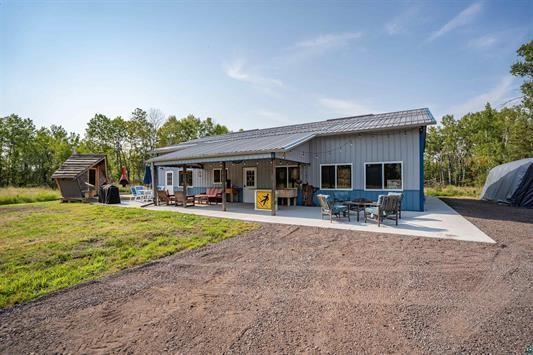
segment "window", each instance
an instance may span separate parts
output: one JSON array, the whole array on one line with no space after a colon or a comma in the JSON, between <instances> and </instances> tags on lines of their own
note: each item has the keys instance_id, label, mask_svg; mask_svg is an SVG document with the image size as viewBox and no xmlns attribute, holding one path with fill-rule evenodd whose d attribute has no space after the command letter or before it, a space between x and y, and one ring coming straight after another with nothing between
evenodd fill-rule
<instances>
[{"instance_id":1,"label":"window","mask_svg":"<svg viewBox=\"0 0 533 355\"><path fill-rule=\"evenodd\" d=\"M282 189L285 188L297 188L297 183L300 178L300 172L299 167L295 166L284 166L282 167L276 167L276 188Z\"/></svg>"},{"instance_id":2,"label":"window","mask_svg":"<svg viewBox=\"0 0 533 355\"><path fill-rule=\"evenodd\" d=\"M187 170L186 172L186 176L187 180L186 180L188 188L193 186L192 174L192 170ZM179 186L183 186L183 178L184 174L183 171L179 171Z\"/></svg>"},{"instance_id":3,"label":"window","mask_svg":"<svg viewBox=\"0 0 533 355\"><path fill-rule=\"evenodd\" d=\"M173 186L173 172L171 171L167 171L165 177L166 175L166 186Z\"/></svg>"},{"instance_id":4,"label":"window","mask_svg":"<svg viewBox=\"0 0 533 355\"><path fill-rule=\"evenodd\" d=\"M216 184L221 184L222 182L222 176L221 172L223 170L220 168L215 168L217 169L213 169L213 183ZM226 179L228 179L228 169L226 169Z\"/></svg>"},{"instance_id":5,"label":"window","mask_svg":"<svg viewBox=\"0 0 533 355\"><path fill-rule=\"evenodd\" d=\"M96 169L89 169L89 172L88 183L94 186L96 185Z\"/></svg>"},{"instance_id":6,"label":"window","mask_svg":"<svg viewBox=\"0 0 533 355\"><path fill-rule=\"evenodd\" d=\"M331 165L321 165L321 189L352 189L352 164L333 164Z\"/></svg>"},{"instance_id":7,"label":"window","mask_svg":"<svg viewBox=\"0 0 533 355\"><path fill-rule=\"evenodd\" d=\"M370 190L403 190L402 171L402 162L386 162L384 163L365 163L365 189Z\"/></svg>"}]
</instances>

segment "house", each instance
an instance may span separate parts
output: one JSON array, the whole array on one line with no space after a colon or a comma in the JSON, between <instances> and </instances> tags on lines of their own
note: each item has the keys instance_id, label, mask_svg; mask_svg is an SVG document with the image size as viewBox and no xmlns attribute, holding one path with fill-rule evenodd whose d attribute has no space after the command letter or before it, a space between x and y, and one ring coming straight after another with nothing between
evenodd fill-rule
<instances>
[{"instance_id":1,"label":"house","mask_svg":"<svg viewBox=\"0 0 533 355\"><path fill-rule=\"evenodd\" d=\"M277 203L280 197L293 196L301 203L302 195L299 183L308 183L320 189L319 193L329 194L342 199L361 197L376 200L379 195L394 191L401 191L404 197L402 208L406 210L422 211L424 207L424 154L426 135L426 126L437 123L428 108L339 118L316 122L230 133L224 135L204 137L176 145L155 149L154 157L148 160L155 178L155 186L172 191L187 189L187 194L198 194L210 187L221 187L226 180L228 197L244 203L254 203L258 191L271 191ZM271 211L275 213L274 203Z\"/></svg>"},{"instance_id":2,"label":"house","mask_svg":"<svg viewBox=\"0 0 533 355\"><path fill-rule=\"evenodd\" d=\"M102 184L106 182L107 178L107 173L106 156L97 154L72 154L52 176L55 180L61 192L63 201L79 200L83 200L89 197L93 197L99 189Z\"/></svg>"}]
</instances>

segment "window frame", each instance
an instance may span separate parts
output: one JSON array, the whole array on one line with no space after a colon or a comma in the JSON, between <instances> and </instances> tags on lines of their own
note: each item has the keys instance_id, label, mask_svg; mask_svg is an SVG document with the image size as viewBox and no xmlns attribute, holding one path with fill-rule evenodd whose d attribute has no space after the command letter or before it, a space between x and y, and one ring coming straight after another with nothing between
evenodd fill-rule
<instances>
[{"instance_id":1,"label":"window frame","mask_svg":"<svg viewBox=\"0 0 533 355\"><path fill-rule=\"evenodd\" d=\"M354 176L353 163L323 163L325 164L320 164L320 169L319 173L320 177L319 183L320 181L320 189L323 190L332 190L345 191L349 191L353 190L354 184ZM337 186L338 182L337 175L338 170L337 167L340 166L350 166L351 171L350 182L350 188L338 188ZM322 185L322 167L325 166L335 166L334 173L335 187L333 188L323 188Z\"/></svg>"},{"instance_id":2,"label":"window frame","mask_svg":"<svg viewBox=\"0 0 533 355\"><path fill-rule=\"evenodd\" d=\"M364 178L363 182L364 186L364 191L403 191L404 189L404 176L403 161L378 161L376 162L365 162L364 165ZM391 189L385 188L385 170L384 165L387 164L400 164L401 168L401 188L397 189ZM367 165L373 165L375 164L381 164L382 168L382 185L381 183L382 188L380 189L367 189L366 178L366 169Z\"/></svg>"},{"instance_id":3,"label":"window frame","mask_svg":"<svg viewBox=\"0 0 533 355\"><path fill-rule=\"evenodd\" d=\"M174 186L174 172L171 170L165 170L165 189L168 186ZM172 178L172 184L170 185L168 185L168 178L169 172Z\"/></svg>"},{"instance_id":4,"label":"window frame","mask_svg":"<svg viewBox=\"0 0 533 355\"><path fill-rule=\"evenodd\" d=\"M191 173L191 185L187 185L188 189L190 187L194 187L194 175L193 170L188 169L187 172L187 174ZM178 187L183 187L182 183L181 185L180 182L180 176L183 175L183 170L179 170L178 173Z\"/></svg>"},{"instance_id":5,"label":"window frame","mask_svg":"<svg viewBox=\"0 0 533 355\"><path fill-rule=\"evenodd\" d=\"M301 170L298 164L294 165L277 165L276 164L275 169L281 168L285 168L286 170L286 186L290 185L289 184L289 168L298 168L299 172L299 174L301 174ZM285 189L297 189L297 187L288 187ZM276 188L277 190L277 185Z\"/></svg>"},{"instance_id":6,"label":"window frame","mask_svg":"<svg viewBox=\"0 0 533 355\"><path fill-rule=\"evenodd\" d=\"M220 172L220 179L222 179L222 173L221 175L222 168L213 168L212 171L213 169L212 179L213 185L222 185L223 183L222 181L218 182L215 182L215 170L221 171ZM226 169L226 179L228 179L229 175L229 171L227 167Z\"/></svg>"}]
</instances>

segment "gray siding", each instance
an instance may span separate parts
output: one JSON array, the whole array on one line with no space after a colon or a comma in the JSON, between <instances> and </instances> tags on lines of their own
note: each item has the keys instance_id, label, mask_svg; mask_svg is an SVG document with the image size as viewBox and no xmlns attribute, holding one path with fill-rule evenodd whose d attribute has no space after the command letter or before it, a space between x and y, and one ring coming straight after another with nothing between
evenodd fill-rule
<instances>
[{"instance_id":1,"label":"gray siding","mask_svg":"<svg viewBox=\"0 0 533 355\"><path fill-rule=\"evenodd\" d=\"M373 162L403 161L403 190L418 190L420 186L419 137L419 129L410 129L410 130L394 131L370 134L358 134L315 138L310 143L310 149L312 157L311 165L304 169L303 179L313 185L320 187L320 165L331 163L353 163L352 189L359 190L364 190L364 162Z\"/></svg>"}]
</instances>

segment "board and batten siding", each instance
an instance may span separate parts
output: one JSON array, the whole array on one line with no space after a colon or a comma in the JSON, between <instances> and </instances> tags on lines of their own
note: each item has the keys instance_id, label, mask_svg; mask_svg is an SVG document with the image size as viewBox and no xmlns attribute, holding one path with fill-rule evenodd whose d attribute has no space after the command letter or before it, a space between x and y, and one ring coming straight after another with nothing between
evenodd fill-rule
<instances>
[{"instance_id":1,"label":"board and batten siding","mask_svg":"<svg viewBox=\"0 0 533 355\"><path fill-rule=\"evenodd\" d=\"M378 162L399 161L403 162L403 190L416 190L420 188L419 178L420 174L419 153L419 133L418 129L403 131L391 131L387 133L382 133L317 137L310 142L310 150L313 157L311 165L307 167L308 171L307 177L312 185L320 187L320 164L336 164L349 163L353 164L352 173L352 188L364 190L364 168L366 162Z\"/></svg>"}]
</instances>

